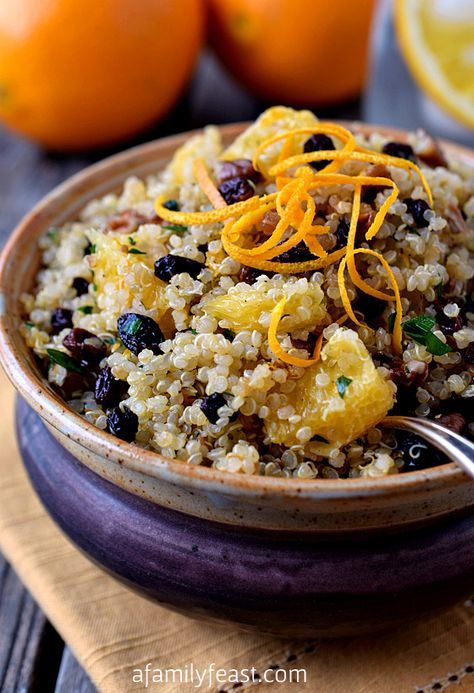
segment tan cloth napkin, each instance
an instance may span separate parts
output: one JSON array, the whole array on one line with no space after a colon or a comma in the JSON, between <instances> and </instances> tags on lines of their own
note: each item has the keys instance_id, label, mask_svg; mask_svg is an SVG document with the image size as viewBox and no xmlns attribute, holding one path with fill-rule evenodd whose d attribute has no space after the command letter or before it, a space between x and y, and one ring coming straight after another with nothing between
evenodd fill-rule
<instances>
[{"instance_id":1,"label":"tan cloth napkin","mask_svg":"<svg viewBox=\"0 0 474 693\"><path fill-rule=\"evenodd\" d=\"M7 558L84 667L99 690L104 692L145 691L176 693L259 690L280 692L309 691L319 693L405 693L438 691L453 687L453 692L474 691L474 604L468 602L435 619L423 621L393 633L357 639L311 643L282 641L266 636L242 633L231 626L207 625L170 612L135 595L95 567L66 540L46 514L28 482L17 451L13 430L13 391L0 372L0 455L0 546ZM212 664L226 670L229 678L235 677L233 669L254 669L262 677L273 677L265 670L278 665L285 671L277 673L279 678L290 677L289 669L303 669L306 674L291 674L293 682L248 684L235 688L233 684L206 680L200 688L195 674L194 682L179 682L179 676L190 676L191 668L201 673ZM168 683L146 683L145 675L133 671L148 664L155 678L166 677L166 669L181 670L182 674L168 674Z\"/></svg>"}]
</instances>

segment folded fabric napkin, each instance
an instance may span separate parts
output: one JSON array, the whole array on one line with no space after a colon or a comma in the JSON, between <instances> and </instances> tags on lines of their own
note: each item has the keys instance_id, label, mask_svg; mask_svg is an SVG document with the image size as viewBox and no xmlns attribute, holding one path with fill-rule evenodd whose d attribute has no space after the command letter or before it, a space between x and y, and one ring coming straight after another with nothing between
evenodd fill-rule
<instances>
[{"instance_id":1,"label":"folded fabric napkin","mask_svg":"<svg viewBox=\"0 0 474 693\"><path fill-rule=\"evenodd\" d=\"M474 691L474 604L469 601L434 619L426 620L388 634L334 641L284 641L263 635L240 632L231 625L205 624L176 614L137 596L93 565L69 543L46 514L27 479L16 446L13 427L13 390L0 372L0 408L5 414L0 420L1 457L0 464L0 547L34 597L85 668L99 690L108 693L145 690L166 693L213 693L259 689L284 693L295 690L322 693L404 693L440 691L456 685L456 691Z\"/></svg>"}]
</instances>

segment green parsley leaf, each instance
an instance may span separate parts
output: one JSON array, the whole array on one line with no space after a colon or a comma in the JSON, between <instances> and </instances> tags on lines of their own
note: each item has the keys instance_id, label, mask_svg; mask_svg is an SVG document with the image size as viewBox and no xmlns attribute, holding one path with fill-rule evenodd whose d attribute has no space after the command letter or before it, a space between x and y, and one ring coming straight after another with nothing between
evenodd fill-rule
<instances>
[{"instance_id":1,"label":"green parsley leaf","mask_svg":"<svg viewBox=\"0 0 474 693\"><path fill-rule=\"evenodd\" d=\"M436 319L428 315L421 315L413 318L402 323L402 329L406 336L410 338L417 343L426 347L427 350L434 355L442 355L453 351L450 347L439 339L432 331L436 323Z\"/></svg>"},{"instance_id":2,"label":"green parsley leaf","mask_svg":"<svg viewBox=\"0 0 474 693\"><path fill-rule=\"evenodd\" d=\"M132 238L134 237L128 236L128 240L129 242L132 246L136 245L136 240Z\"/></svg>"},{"instance_id":3,"label":"green parsley leaf","mask_svg":"<svg viewBox=\"0 0 474 693\"><path fill-rule=\"evenodd\" d=\"M419 236L420 236L420 234L417 229L408 227L410 228L407 228L407 233L412 234Z\"/></svg>"},{"instance_id":4,"label":"green parsley leaf","mask_svg":"<svg viewBox=\"0 0 474 693\"><path fill-rule=\"evenodd\" d=\"M231 330L227 329L223 329L223 334L226 338L227 340L232 341L233 341L235 335L234 334Z\"/></svg>"},{"instance_id":5,"label":"green parsley leaf","mask_svg":"<svg viewBox=\"0 0 474 693\"><path fill-rule=\"evenodd\" d=\"M85 254L88 255L94 254L98 251L97 250L96 244L89 243L89 244L85 250Z\"/></svg>"},{"instance_id":6,"label":"green parsley leaf","mask_svg":"<svg viewBox=\"0 0 474 693\"><path fill-rule=\"evenodd\" d=\"M347 388L352 382L352 379L342 375L337 378L336 383L338 393L341 398L344 398Z\"/></svg>"},{"instance_id":7,"label":"green parsley leaf","mask_svg":"<svg viewBox=\"0 0 474 693\"><path fill-rule=\"evenodd\" d=\"M34 323L27 321L25 321L24 324L26 327L30 329L34 327L35 326Z\"/></svg>"},{"instance_id":8,"label":"green parsley leaf","mask_svg":"<svg viewBox=\"0 0 474 693\"><path fill-rule=\"evenodd\" d=\"M80 306L77 310L83 313L84 314L91 314L93 311L93 307L89 305L85 305L87 306Z\"/></svg>"},{"instance_id":9,"label":"green parsley leaf","mask_svg":"<svg viewBox=\"0 0 474 693\"><path fill-rule=\"evenodd\" d=\"M76 361L64 352L57 350L58 349L47 348L46 351L50 359L51 363L60 365L65 368L69 371L75 372L80 374L84 374L85 372L84 368Z\"/></svg>"},{"instance_id":10,"label":"green parsley leaf","mask_svg":"<svg viewBox=\"0 0 474 693\"><path fill-rule=\"evenodd\" d=\"M388 317L387 322L387 328L389 333L392 334L393 332L396 316L396 312L392 312Z\"/></svg>"},{"instance_id":11,"label":"green parsley leaf","mask_svg":"<svg viewBox=\"0 0 474 693\"><path fill-rule=\"evenodd\" d=\"M448 345L440 340L437 336L430 332L426 337L426 343L425 345L428 352L434 355L440 356L448 353L452 351L452 348Z\"/></svg>"},{"instance_id":12,"label":"green parsley leaf","mask_svg":"<svg viewBox=\"0 0 474 693\"><path fill-rule=\"evenodd\" d=\"M128 254L144 255L147 254L147 253L136 248L131 248L128 250Z\"/></svg>"},{"instance_id":13,"label":"green parsley leaf","mask_svg":"<svg viewBox=\"0 0 474 693\"><path fill-rule=\"evenodd\" d=\"M98 288L97 284L95 283L93 283L92 286L93 291L96 292L97 292Z\"/></svg>"},{"instance_id":14,"label":"green parsley leaf","mask_svg":"<svg viewBox=\"0 0 474 693\"><path fill-rule=\"evenodd\" d=\"M188 227L184 225L170 223L162 226L163 229L174 231L179 233L183 233L187 231Z\"/></svg>"},{"instance_id":15,"label":"green parsley leaf","mask_svg":"<svg viewBox=\"0 0 474 693\"><path fill-rule=\"evenodd\" d=\"M190 331L193 335L197 335L198 334L196 330L194 328L190 328Z\"/></svg>"},{"instance_id":16,"label":"green parsley leaf","mask_svg":"<svg viewBox=\"0 0 474 693\"><path fill-rule=\"evenodd\" d=\"M56 228L52 227L47 230L47 237L52 240L57 240L58 235L58 231Z\"/></svg>"},{"instance_id":17,"label":"green parsley leaf","mask_svg":"<svg viewBox=\"0 0 474 693\"><path fill-rule=\"evenodd\" d=\"M166 201L163 204L164 207L171 211L179 211L179 206L178 202L174 199L170 199Z\"/></svg>"}]
</instances>

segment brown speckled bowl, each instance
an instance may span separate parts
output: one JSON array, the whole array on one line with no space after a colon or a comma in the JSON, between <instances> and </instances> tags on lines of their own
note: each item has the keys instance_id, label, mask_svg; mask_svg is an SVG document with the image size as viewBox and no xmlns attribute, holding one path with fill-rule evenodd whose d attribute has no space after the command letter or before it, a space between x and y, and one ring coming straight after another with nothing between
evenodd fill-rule
<instances>
[{"instance_id":1,"label":"brown speckled bowl","mask_svg":"<svg viewBox=\"0 0 474 693\"><path fill-rule=\"evenodd\" d=\"M380 627L381 612L391 624L402 614L393 583L383 582L399 558L402 545L417 536L418 527L430 521L434 533L451 526L474 505L474 485L454 463L381 479L317 480L305 481L237 475L189 465L128 444L96 428L67 408L45 381L18 330L22 318L19 296L33 285L40 258L37 241L49 226L57 226L76 216L87 201L117 189L128 175L145 176L162 168L190 134L183 134L140 146L110 158L79 173L47 195L18 226L3 252L0 265L0 357L7 374L26 403L40 416L47 429L31 440L21 420L19 424L23 451L29 472L44 502L66 532L93 557L119 577L154 596L178 607L181 603L160 586L160 551L151 570L155 586L144 585L108 560L116 553L118 540L130 545L138 540L127 531L127 514L141 505L153 540L158 547L163 513L171 513L166 521L179 532L180 525L197 527L203 540L209 535L224 548L230 537L261 537L271 558L276 537L284 536L286 550L303 542L331 542L334 560L313 557L312 571L328 570L336 588L350 594L350 583L344 578L339 586L337 565L343 554L350 564L351 545L359 545L366 560L356 561L359 585L369 601L354 611L346 604L342 615L330 608L332 622L314 613L322 588L314 583L318 598L310 590L298 608L301 617L285 618L285 633L306 634L313 632L335 634ZM105 548L94 548L94 532L100 537L100 517L94 525L96 503L83 494L89 518L85 548L77 508L61 486L61 455L64 467L74 465L77 486L86 479L96 479L102 493L114 500L125 531ZM466 576L474 577L474 525L469 518L470 541L464 546L463 569L443 574L440 543L436 570L438 590L430 591L429 609L445 603L440 591L443 581L450 581L451 602L463 597L466 591ZM228 608L235 594L212 606L212 599L198 598L190 587L186 608L215 617L234 618L241 623L283 632L266 612L260 619L248 614L237 618ZM389 553L391 568L380 563L376 577L368 567L361 583L361 570L375 550L372 544L363 547L359 542L368 536L387 535L387 531L398 534L399 544ZM46 484L39 462L42 456L38 439L59 459L58 485ZM417 566L423 555L421 547L409 549L413 566L409 578L410 586L422 591L433 565ZM474 165L474 152L446 142L445 151ZM385 606L372 615L368 606L372 592L385 592ZM279 584L291 593L296 563L291 571L286 565ZM254 587L263 606L267 595L262 568L253 566L262 583ZM231 141L243 128L239 124L220 128L225 141ZM396 139L404 139L404 133L378 128ZM135 545L128 558L136 563L141 555ZM418 602L422 610L419 594L407 611L412 613ZM185 560L205 560L198 551ZM156 510L156 527L150 519L150 508ZM354 123L356 129L366 131L375 129ZM60 499L62 510L59 517L55 509ZM228 576L239 574L234 564ZM305 613L305 628L297 624ZM204 576L196 564L194 574ZM252 568L240 566L243 575ZM400 593L409 588L400 583ZM363 623L359 614L367 613ZM453 589L458 577L459 589Z\"/></svg>"}]
</instances>

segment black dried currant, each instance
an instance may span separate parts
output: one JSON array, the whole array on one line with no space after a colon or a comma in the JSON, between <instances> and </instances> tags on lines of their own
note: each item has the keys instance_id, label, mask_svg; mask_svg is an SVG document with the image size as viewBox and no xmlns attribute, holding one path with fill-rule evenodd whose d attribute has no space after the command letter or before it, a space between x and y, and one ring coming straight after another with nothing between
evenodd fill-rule
<instances>
[{"instance_id":1,"label":"black dried currant","mask_svg":"<svg viewBox=\"0 0 474 693\"><path fill-rule=\"evenodd\" d=\"M384 145L382 151L387 155L412 161L416 164L417 158L413 149L409 144L393 141L391 141Z\"/></svg>"},{"instance_id":2,"label":"black dried currant","mask_svg":"<svg viewBox=\"0 0 474 693\"><path fill-rule=\"evenodd\" d=\"M149 349L155 354L161 353L160 344L164 341L164 337L157 323L151 318L142 314L132 313L125 313L118 318L117 325L118 335L122 342L130 351L136 355L145 349Z\"/></svg>"},{"instance_id":3,"label":"black dried currant","mask_svg":"<svg viewBox=\"0 0 474 693\"><path fill-rule=\"evenodd\" d=\"M283 263L296 263L301 262L310 261L315 259L315 257L306 244L302 241L297 245L282 253L275 258L275 261Z\"/></svg>"},{"instance_id":4,"label":"black dried currant","mask_svg":"<svg viewBox=\"0 0 474 693\"><path fill-rule=\"evenodd\" d=\"M313 134L308 138L304 144L304 152L306 153L318 151L331 151L336 149L331 138L323 134ZM329 164L330 160L323 160L317 161L310 162L310 166L314 169L319 171Z\"/></svg>"},{"instance_id":5,"label":"black dried currant","mask_svg":"<svg viewBox=\"0 0 474 693\"><path fill-rule=\"evenodd\" d=\"M200 405L201 409L204 413L208 419L210 423L215 424L219 417L218 413L218 409L227 404L224 394L218 393L213 393L202 400Z\"/></svg>"},{"instance_id":6,"label":"black dried currant","mask_svg":"<svg viewBox=\"0 0 474 693\"><path fill-rule=\"evenodd\" d=\"M107 414L107 424L109 432L121 439L127 442L133 442L138 431L138 416L128 408L124 406L122 410L118 405Z\"/></svg>"},{"instance_id":7,"label":"black dried currant","mask_svg":"<svg viewBox=\"0 0 474 693\"><path fill-rule=\"evenodd\" d=\"M275 274L269 271L265 271L255 268L243 265L240 271L239 276L239 281L244 283L251 284L255 283L259 276L264 275L271 277Z\"/></svg>"},{"instance_id":8,"label":"black dried currant","mask_svg":"<svg viewBox=\"0 0 474 693\"><path fill-rule=\"evenodd\" d=\"M408 199L403 200L407 207L407 211L413 216L414 222L417 228L427 227L429 222L425 219L424 214L430 208L429 204L425 201L421 199L406 198Z\"/></svg>"},{"instance_id":9,"label":"black dried currant","mask_svg":"<svg viewBox=\"0 0 474 693\"><path fill-rule=\"evenodd\" d=\"M85 278L79 277L75 277L72 282L72 286L76 291L78 296L84 295L84 294L88 293L89 286L89 282Z\"/></svg>"},{"instance_id":10,"label":"black dried currant","mask_svg":"<svg viewBox=\"0 0 474 693\"><path fill-rule=\"evenodd\" d=\"M63 338L63 344L70 352L73 357L77 359L82 366L89 367L96 367L100 361L104 358L107 352L106 344L98 337L87 330L80 328L74 328Z\"/></svg>"},{"instance_id":11,"label":"black dried currant","mask_svg":"<svg viewBox=\"0 0 474 693\"><path fill-rule=\"evenodd\" d=\"M69 309L60 307L55 309L52 313L51 318L51 328L53 334L57 334L64 329L73 327L73 323L72 319L73 315L73 311Z\"/></svg>"},{"instance_id":12,"label":"black dried currant","mask_svg":"<svg viewBox=\"0 0 474 693\"><path fill-rule=\"evenodd\" d=\"M222 182L218 188L220 193L228 205L229 205L248 199L255 195L255 189L247 178L239 177L233 177Z\"/></svg>"},{"instance_id":13,"label":"black dried currant","mask_svg":"<svg viewBox=\"0 0 474 693\"><path fill-rule=\"evenodd\" d=\"M107 365L100 370L95 383L95 398L98 404L99 404L105 409L113 407L119 404L120 401L125 394L128 388L128 384L124 381L114 378L110 367Z\"/></svg>"},{"instance_id":14,"label":"black dried currant","mask_svg":"<svg viewBox=\"0 0 474 693\"><path fill-rule=\"evenodd\" d=\"M438 310L436 316L437 322L441 331L447 336L452 335L461 329L463 325L463 320L461 315L450 317L445 314L443 310Z\"/></svg>"},{"instance_id":15,"label":"black dried currant","mask_svg":"<svg viewBox=\"0 0 474 693\"><path fill-rule=\"evenodd\" d=\"M196 279L205 266L204 264L192 259L177 255L169 254L155 261L154 270L155 276L167 283L174 275L185 273Z\"/></svg>"},{"instance_id":16,"label":"black dried currant","mask_svg":"<svg viewBox=\"0 0 474 693\"><path fill-rule=\"evenodd\" d=\"M163 204L164 207L171 211L179 211L179 203L174 199L167 199Z\"/></svg>"}]
</instances>

